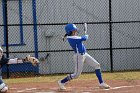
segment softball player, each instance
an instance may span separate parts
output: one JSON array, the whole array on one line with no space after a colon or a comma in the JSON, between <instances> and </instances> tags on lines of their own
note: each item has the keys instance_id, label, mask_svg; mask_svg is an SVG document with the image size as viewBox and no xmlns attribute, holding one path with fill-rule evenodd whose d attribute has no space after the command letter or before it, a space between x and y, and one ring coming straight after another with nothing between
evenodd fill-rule
<instances>
[{"instance_id":1,"label":"softball player","mask_svg":"<svg viewBox=\"0 0 140 93\"><path fill-rule=\"evenodd\" d=\"M100 64L92 57L86 52L86 48L84 44L82 42L87 40L88 39L88 35L78 36L77 35L77 28L75 24L67 24L65 27L66 34L65 34L64 38L66 37L70 45L74 51L74 55L73 57L75 65L75 72L73 74L69 74L68 76L63 79L58 81L58 86L59 84L60 89L64 90L66 89L65 87L65 83L71 80L79 77L79 76L82 72L83 67L84 63L84 62L91 66L95 68L95 72L99 82L99 86L100 88L104 88L107 89L111 87L105 83L102 78L100 67Z\"/></svg>"},{"instance_id":2,"label":"softball player","mask_svg":"<svg viewBox=\"0 0 140 93\"><path fill-rule=\"evenodd\" d=\"M11 59L6 58L3 54L3 50L0 46L0 93L3 92L1 93L6 93L8 91L8 87L4 82L2 79L2 74L1 76L2 72L1 71L3 66L6 64L12 64L23 63L25 61L30 61L35 67L35 63L36 65L38 63L38 59L34 58L36 57L31 57L29 56L25 58L21 59L17 58Z\"/></svg>"}]
</instances>

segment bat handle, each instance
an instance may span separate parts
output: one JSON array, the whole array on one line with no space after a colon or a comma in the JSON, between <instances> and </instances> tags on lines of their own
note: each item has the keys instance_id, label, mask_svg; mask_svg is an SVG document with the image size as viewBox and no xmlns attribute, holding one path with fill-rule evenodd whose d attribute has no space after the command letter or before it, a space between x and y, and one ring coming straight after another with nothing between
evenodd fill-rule
<instances>
[{"instance_id":1,"label":"bat handle","mask_svg":"<svg viewBox=\"0 0 140 93\"><path fill-rule=\"evenodd\" d=\"M86 36L87 33L87 23L84 23L84 32Z\"/></svg>"}]
</instances>

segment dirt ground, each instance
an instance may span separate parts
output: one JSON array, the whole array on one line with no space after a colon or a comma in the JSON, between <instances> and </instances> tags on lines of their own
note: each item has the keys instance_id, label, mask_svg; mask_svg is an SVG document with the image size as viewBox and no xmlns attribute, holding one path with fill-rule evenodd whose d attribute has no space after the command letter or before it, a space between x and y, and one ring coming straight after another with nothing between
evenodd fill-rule
<instances>
[{"instance_id":1,"label":"dirt ground","mask_svg":"<svg viewBox=\"0 0 140 93\"><path fill-rule=\"evenodd\" d=\"M109 89L100 89L98 86L98 82L94 80L88 80L90 81L84 80L86 81L81 80L83 81L72 81L67 83L69 84L66 84L66 88L68 88L64 91L60 90L57 84L57 80L56 82L42 83L28 83L18 84L20 83L16 84L9 84L9 89L7 93L140 93L140 80L115 80L107 81L105 82L111 86L111 88Z\"/></svg>"}]
</instances>

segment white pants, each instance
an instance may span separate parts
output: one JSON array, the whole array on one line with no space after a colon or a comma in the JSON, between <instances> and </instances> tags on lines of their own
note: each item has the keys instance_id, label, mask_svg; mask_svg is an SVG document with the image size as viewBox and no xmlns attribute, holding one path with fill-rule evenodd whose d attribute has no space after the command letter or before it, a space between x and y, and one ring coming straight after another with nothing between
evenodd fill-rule
<instances>
[{"instance_id":1,"label":"white pants","mask_svg":"<svg viewBox=\"0 0 140 93\"><path fill-rule=\"evenodd\" d=\"M76 53L78 54L75 54L73 59L74 59L75 66L75 70L73 74L70 75L72 79L75 78L77 78L82 72L84 63L85 63L95 68L96 69L100 69L100 64L92 57L87 53L86 53L83 55Z\"/></svg>"}]
</instances>

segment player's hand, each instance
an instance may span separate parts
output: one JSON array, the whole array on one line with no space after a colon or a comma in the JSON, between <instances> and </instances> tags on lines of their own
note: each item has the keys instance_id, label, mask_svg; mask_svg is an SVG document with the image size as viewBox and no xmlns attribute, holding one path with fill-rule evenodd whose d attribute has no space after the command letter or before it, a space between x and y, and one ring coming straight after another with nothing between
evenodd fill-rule
<instances>
[{"instance_id":1,"label":"player's hand","mask_svg":"<svg viewBox=\"0 0 140 93\"><path fill-rule=\"evenodd\" d=\"M85 36L88 37L87 33Z\"/></svg>"},{"instance_id":2,"label":"player's hand","mask_svg":"<svg viewBox=\"0 0 140 93\"><path fill-rule=\"evenodd\" d=\"M29 54L25 59L25 61L31 62L33 66L36 66L39 62L39 60L37 58L33 57L32 58Z\"/></svg>"}]
</instances>

